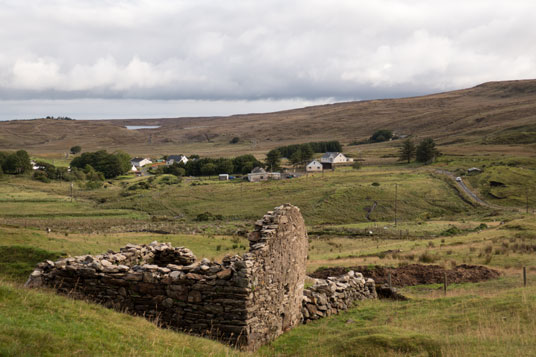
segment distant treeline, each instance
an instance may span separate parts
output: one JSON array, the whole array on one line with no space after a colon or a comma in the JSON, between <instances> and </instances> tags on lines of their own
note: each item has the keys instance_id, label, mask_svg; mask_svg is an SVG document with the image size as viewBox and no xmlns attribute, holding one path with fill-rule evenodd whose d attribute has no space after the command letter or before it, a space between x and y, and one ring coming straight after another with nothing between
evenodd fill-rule
<instances>
[{"instance_id":1,"label":"distant treeline","mask_svg":"<svg viewBox=\"0 0 536 357\"><path fill-rule=\"evenodd\" d=\"M310 151L305 147L309 146L313 153L336 152L342 152L342 146L339 141L327 141L325 142L311 142L302 144L298 144L280 147L276 149L280 152L281 156L290 159L295 152L299 151Z\"/></svg>"},{"instance_id":2,"label":"distant treeline","mask_svg":"<svg viewBox=\"0 0 536 357\"><path fill-rule=\"evenodd\" d=\"M158 168L162 173L173 174L177 176L208 176L220 174L246 174L256 167L264 167L264 164L259 161L252 155L248 154L232 158L204 158L193 160L189 160L186 164L182 163L175 163L171 166Z\"/></svg>"},{"instance_id":3,"label":"distant treeline","mask_svg":"<svg viewBox=\"0 0 536 357\"><path fill-rule=\"evenodd\" d=\"M130 156L124 152L118 151L114 153L109 153L105 150L101 150L96 152L90 152L84 153L80 156L75 158L71 161L71 167L76 168L85 169L87 165L94 169L94 170L103 174L105 178L112 178L127 173L131 169Z\"/></svg>"}]
</instances>

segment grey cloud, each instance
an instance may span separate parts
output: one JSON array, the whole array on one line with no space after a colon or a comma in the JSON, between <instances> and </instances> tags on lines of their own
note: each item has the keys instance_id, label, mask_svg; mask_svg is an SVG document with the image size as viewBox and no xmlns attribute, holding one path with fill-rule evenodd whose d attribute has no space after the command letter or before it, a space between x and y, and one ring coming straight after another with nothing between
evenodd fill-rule
<instances>
[{"instance_id":1,"label":"grey cloud","mask_svg":"<svg viewBox=\"0 0 536 357\"><path fill-rule=\"evenodd\" d=\"M0 99L46 99L109 98L200 100L237 100L301 98L309 99L333 98L337 100L408 96L469 86L485 81L536 77L536 25L530 15L535 14L536 6L532 1L503 2L499 1L331 1L218 1L199 0L177 1L0 1L0 20L7 31L0 32Z\"/></svg>"}]
</instances>

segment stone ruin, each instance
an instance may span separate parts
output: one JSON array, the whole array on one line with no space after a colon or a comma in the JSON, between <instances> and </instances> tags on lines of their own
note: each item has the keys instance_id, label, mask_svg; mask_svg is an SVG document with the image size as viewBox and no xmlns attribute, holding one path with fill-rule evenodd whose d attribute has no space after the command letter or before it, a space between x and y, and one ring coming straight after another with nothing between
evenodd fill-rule
<instances>
[{"instance_id":1,"label":"stone ruin","mask_svg":"<svg viewBox=\"0 0 536 357\"><path fill-rule=\"evenodd\" d=\"M312 287L304 289L308 242L304 221L298 208L289 204L285 204L270 211L255 223L255 230L249 235L250 251L240 256L225 257L220 264L204 259L198 261L189 249L156 242L146 245L128 244L117 253L111 252L95 256L87 255L39 263L25 285L31 287L51 287L62 293L97 302L111 308L157 320L161 325L216 339L247 350L254 350L300 323L304 323L345 310L356 300L376 297L374 282L370 278L366 281L360 273L350 272L340 277L324 279L316 279Z\"/></svg>"}]
</instances>

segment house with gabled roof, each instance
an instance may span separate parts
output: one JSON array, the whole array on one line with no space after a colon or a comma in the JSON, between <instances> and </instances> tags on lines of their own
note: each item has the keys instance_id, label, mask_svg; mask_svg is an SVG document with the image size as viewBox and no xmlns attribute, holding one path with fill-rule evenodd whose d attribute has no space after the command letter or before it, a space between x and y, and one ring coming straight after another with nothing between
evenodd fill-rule
<instances>
[{"instance_id":1,"label":"house with gabled roof","mask_svg":"<svg viewBox=\"0 0 536 357\"><path fill-rule=\"evenodd\" d=\"M252 171L252 172L248 174L248 178L247 176L249 182L254 182L265 181L269 179L281 179L281 174L278 172L265 172L267 171L260 167L255 167Z\"/></svg>"},{"instance_id":2,"label":"house with gabled roof","mask_svg":"<svg viewBox=\"0 0 536 357\"><path fill-rule=\"evenodd\" d=\"M186 156L181 154L182 155L169 155L166 160L166 165L171 165L175 163L179 164L180 163L186 164L189 160Z\"/></svg>"},{"instance_id":3,"label":"house with gabled roof","mask_svg":"<svg viewBox=\"0 0 536 357\"><path fill-rule=\"evenodd\" d=\"M137 168L139 168L152 163L152 162L150 159L146 158L135 158L130 161L132 165L136 167Z\"/></svg>"},{"instance_id":4,"label":"house with gabled roof","mask_svg":"<svg viewBox=\"0 0 536 357\"><path fill-rule=\"evenodd\" d=\"M321 162L317 160L313 160L308 164L306 166L306 172L320 172L323 170L323 166Z\"/></svg>"}]
</instances>

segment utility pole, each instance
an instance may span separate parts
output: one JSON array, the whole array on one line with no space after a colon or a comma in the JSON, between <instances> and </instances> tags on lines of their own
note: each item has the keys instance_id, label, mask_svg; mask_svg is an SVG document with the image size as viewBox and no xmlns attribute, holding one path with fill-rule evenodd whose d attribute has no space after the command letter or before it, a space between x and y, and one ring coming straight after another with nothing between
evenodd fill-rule
<instances>
[{"instance_id":1,"label":"utility pole","mask_svg":"<svg viewBox=\"0 0 536 357\"><path fill-rule=\"evenodd\" d=\"M528 188L526 188L526 212L528 215L529 211L529 201Z\"/></svg>"},{"instance_id":2,"label":"utility pole","mask_svg":"<svg viewBox=\"0 0 536 357\"><path fill-rule=\"evenodd\" d=\"M395 226L397 226L397 191L398 185L399 184L395 183L395 197L394 214L394 218Z\"/></svg>"}]
</instances>

